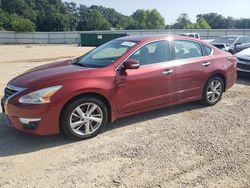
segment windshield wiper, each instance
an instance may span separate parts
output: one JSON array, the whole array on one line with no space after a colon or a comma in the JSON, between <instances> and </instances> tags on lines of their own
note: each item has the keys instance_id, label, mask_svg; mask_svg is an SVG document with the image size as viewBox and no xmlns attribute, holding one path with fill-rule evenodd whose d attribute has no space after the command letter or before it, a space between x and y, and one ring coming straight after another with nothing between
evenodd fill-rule
<instances>
[{"instance_id":1,"label":"windshield wiper","mask_svg":"<svg viewBox=\"0 0 250 188\"><path fill-rule=\"evenodd\" d=\"M73 60L73 64L76 65L84 67L91 67L86 64L84 63L79 62L81 61Z\"/></svg>"}]
</instances>

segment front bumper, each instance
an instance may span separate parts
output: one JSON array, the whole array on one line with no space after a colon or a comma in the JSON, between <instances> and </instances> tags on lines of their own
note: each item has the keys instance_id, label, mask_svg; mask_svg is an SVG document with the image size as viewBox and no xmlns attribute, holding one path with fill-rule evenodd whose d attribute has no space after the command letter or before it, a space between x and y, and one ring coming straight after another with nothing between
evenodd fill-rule
<instances>
[{"instance_id":1,"label":"front bumper","mask_svg":"<svg viewBox=\"0 0 250 188\"><path fill-rule=\"evenodd\" d=\"M246 73L250 73L250 70L248 70L237 68L237 71Z\"/></svg>"},{"instance_id":2,"label":"front bumper","mask_svg":"<svg viewBox=\"0 0 250 188\"><path fill-rule=\"evenodd\" d=\"M243 72L250 73L250 60L248 60L238 59L237 67L237 71Z\"/></svg>"},{"instance_id":3,"label":"front bumper","mask_svg":"<svg viewBox=\"0 0 250 188\"><path fill-rule=\"evenodd\" d=\"M1 98L1 103L2 111L7 114L11 124L10 126L18 130L29 134L36 135L49 135L58 134L59 132L59 125L58 127L59 121L59 116L56 110L52 108L50 108L49 104L35 105L11 104L13 103L9 102L5 102Z\"/></svg>"}]
</instances>

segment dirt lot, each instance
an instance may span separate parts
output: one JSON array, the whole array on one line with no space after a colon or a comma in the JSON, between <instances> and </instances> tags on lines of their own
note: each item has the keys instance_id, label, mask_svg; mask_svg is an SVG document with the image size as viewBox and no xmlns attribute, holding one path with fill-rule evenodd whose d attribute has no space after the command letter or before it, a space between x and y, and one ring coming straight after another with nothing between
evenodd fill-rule
<instances>
[{"instance_id":1,"label":"dirt lot","mask_svg":"<svg viewBox=\"0 0 250 188\"><path fill-rule=\"evenodd\" d=\"M118 121L109 126L105 132L92 139L79 142L71 142L62 136L36 137L25 135L9 128L5 116L0 114L0 187L250 187L250 78L241 78L235 86L225 94L221 102L217 106L205 108L198 103L190 103L138 115ZM57 46L0 46L0 92L8 80L14 76L34 66L55 60L67 58L79 55L90 49L71 46L61 45Z\"/></svg>"},{"instance_id":2,"label":"dirt lot","mask_svg":"<svg viewBox=\"0 0 250 188\"><path fill-rule=\"evenodd\" d=\"M55 61L65 59L69 59L77 56L77 57L83 54L92 49L93 48L87 48L79 47L71 45L55 45L57 46L51 45L0 45L0 96L2 95L2 91L6 84L10 79L27 70L36 66Z\"/></svg>"}]
</instances>

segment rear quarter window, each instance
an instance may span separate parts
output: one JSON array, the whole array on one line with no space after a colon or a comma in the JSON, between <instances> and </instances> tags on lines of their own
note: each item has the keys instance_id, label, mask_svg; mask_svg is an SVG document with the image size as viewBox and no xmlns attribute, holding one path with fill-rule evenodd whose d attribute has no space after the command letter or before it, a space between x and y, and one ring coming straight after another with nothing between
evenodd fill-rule
<instances>
[{"instance_id":1,"label":"rear quarter window","mask_svg":"<svg viewBox=\"0 0 250 188\"><path fill-rule=\"evenodd\" d=\"M203 56L207 56L211 55L212 51L212 48L209 47L205 45L201 45L203 46Z\"/></svg>"}]
</instances>

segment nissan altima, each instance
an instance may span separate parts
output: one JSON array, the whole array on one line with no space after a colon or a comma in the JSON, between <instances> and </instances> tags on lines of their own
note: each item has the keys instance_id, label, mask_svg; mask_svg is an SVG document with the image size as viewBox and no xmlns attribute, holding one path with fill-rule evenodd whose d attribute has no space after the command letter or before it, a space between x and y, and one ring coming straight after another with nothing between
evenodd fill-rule
<instances>
[{"instance_id":1,"label":"nissan altima","mask_svg":"<svg viewBox=\"0 0 250 188\"><path fill-rule=\"evenodd\" d=\"M76 59L53 63L35 68L26 72L10 81L5 88L4 97L1 101L3 112L7 114L13 128L33 135L49 135L64 132L69 138L80 140L90 138L98 134L101 129L117 119L144 112L190 101L199 101L208 106L214 105L220 101L224 92L234 85L236 78L236 69L237 59L229 53L220 50L209 44L193 38L179 36L153 35L151 36L130 36L113 40Z\"/></svg>"}]
</instances>

